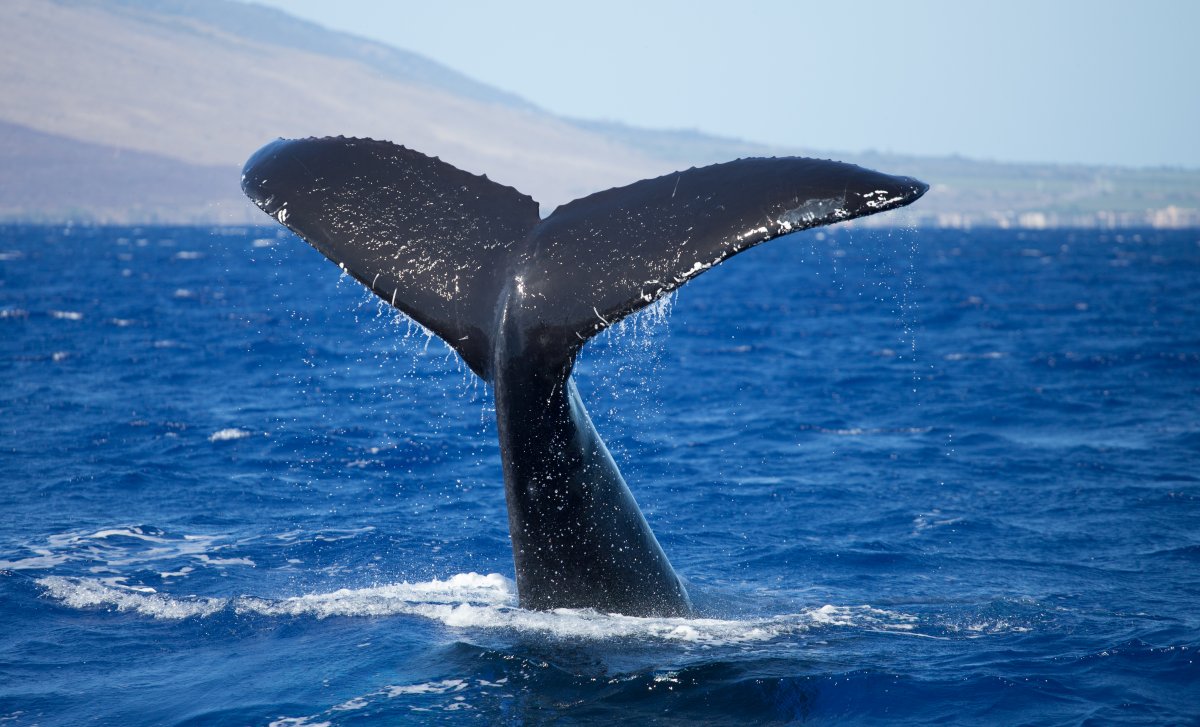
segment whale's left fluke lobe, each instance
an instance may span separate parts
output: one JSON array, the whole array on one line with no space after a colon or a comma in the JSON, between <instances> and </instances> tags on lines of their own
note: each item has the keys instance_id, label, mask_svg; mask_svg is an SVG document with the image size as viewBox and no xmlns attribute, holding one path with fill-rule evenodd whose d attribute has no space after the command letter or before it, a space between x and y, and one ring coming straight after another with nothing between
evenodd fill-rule
<instances>
[{"instance_id":1,"label":"whale's left fluke lobe","mask_svg":"<svg viewBox=\"0 0 1200 727\"><path fill-rule=\"evenodd\" d=\"M263 147L247 161L242 174L242 189L257 205L323 253L383 299L438 335L457 351L474 372L487 379L492 345L490 335L502 276L514 252L539 220L538 204L528 196L415 151L388 142L338 137L276 141Z\"/></svg>"},{"instance_id":2,"label":"whale's left fluke lobe","mask_svg":"<svg viewBox=\"0 0 1200 727\"><path fill-rule=\"evenodd\" d=\"M838 162L800 158L744 159L675 173L594 194L564 205L540 221L536 202L513 189L389 142L339 137L272 142L245 164L242 189L260 206L381 297L444 339L475 372L493 385L520 604L532 608L589 608L632 615L686 615L691 609L688 596L595 429L570 375L578 351L590 337L733 255L774 237L908 205L927 191L923 183Z\"/></svg>"}]
</instances>

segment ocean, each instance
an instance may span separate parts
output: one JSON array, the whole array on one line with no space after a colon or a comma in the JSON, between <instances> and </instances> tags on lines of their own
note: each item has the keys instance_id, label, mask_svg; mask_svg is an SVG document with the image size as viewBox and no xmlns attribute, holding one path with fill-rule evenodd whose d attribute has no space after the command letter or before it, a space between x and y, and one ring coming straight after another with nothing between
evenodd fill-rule
<instances>
[{"instance_id":1,"label":"ocean","mask_svg":"<svg viewBox=\"0 0 1200 727\"><path fill-rule=\"evenodd\" d=\"M587 345L576 372L588 408L699 611L695 618L634 618L588 611L528 612L517 607L491 394L450 351L281 228L5 226L0 239L0 725L57 725L646 724L1200 724L1200 231L814 230L773 241L726 262Z\"/></svg>"}]
</instances>

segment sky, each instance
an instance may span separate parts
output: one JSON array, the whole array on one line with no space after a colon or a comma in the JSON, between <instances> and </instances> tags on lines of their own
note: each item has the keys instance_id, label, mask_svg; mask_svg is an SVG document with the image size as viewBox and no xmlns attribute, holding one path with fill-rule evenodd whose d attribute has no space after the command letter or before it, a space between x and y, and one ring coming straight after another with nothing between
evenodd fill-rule
<instances>
[{"instance_id":1,"label":"sky","mask_svg":"<svg viewBox=\"0 0 1200 727\"><path fill-rule=\"evenodd\" d=\"M929 0L826 2L799 0L607 0L602 3L551 1L381 2L377 0L258 0L319 24L414 51L560 115L663 129L690 129L788 147L847 152L875 151L1013 161L1200 167L1200 42L1200 1L1194 0Z\"/></svg>"}]
</instances>

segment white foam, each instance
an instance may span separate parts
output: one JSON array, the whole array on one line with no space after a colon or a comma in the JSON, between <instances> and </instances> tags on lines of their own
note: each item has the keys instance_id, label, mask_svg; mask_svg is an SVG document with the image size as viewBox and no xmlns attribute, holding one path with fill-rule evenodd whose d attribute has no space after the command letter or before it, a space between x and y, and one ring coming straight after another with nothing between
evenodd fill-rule
<instances>
[{"instance_id":1,"label":"white foam","mask_svg":"<svg viewBox=\"0 0 1200 727\"><path fill-rule=\"evenodd\" d=\"M369 706L369 702L364 698L358 696L347 701L332 707L329 711L350 711L362 709Z\"/></svg>"},{"instance_id":2,"label":"white foam","mask_svg":"<svg viewBox=\"0 0 1200 727\"><path fill-rule=\"evenodd\" d=\"M198 616L207 616L222 610L226 604L226 599L196 598L180 599L136 589L116 587L91 579L50 576L36 581L44 588L49 596L58 600L68 607L79 609L102 606L121 611L130 611L158 619L175 620Z\"/></svg>"},{"instance_id":3,"label":"white foam","mask_svg":"<svg viewBox=\"0 0 1200 727\"><path fill-rule=\"evenodd\" d=\"M588 609L559 609L552 611L530 611L518 608L514 582L499 574L465 573L443 580L349 589L277 599L246 596L231 598L174 597L159 593L142 591L122 584L82 578L47 577L37 581L50 596L73 608L107 607L167 620L209 616L223 610L270 617L367 617L418 616L452 628L504 630L543 634L555 638L599 641L630 638L713 646L770 641L818 629L855 628L906 634L916 627L916 617L866 606L825 606L792 614L746 619L636 617L601 613Z\"/></svg>"},{"instance_id":4,"label":"white foam","mask_svg":"<svg viewBox=\"0 0 1200 727\"><path fill-rule=\"evenodd\" d=\"M214 433L207 439L211 442L229 441L241 439L251 436L251 432L237 428L225 428Z\"/></svg>"},{"instance_id":5,"label":"white foam","mask_svg":"<svg viewBox=\"0 0 1200 727\"><path fill-rule=\"evenodd\" d=\"M482 609L493 612L505 608L516 608L516 589L512 581L499 574L482 575L475 573L457 574L447 580L395 584L357 589L341 589L326 593L310 594L277 600L243 597L235 604L236 611L275 616L313 616L319 618L335 616L367 616L418 615L441 621L449 625L456 625L458 609ZM472 622L460 625L476 625Z\"/></svg>"},{"instance_id":6,"label":"white foam","mask_svg":"<svg viewBox=\"0 0 1200 727\"><path fill-rule=\"evenodd\" d=\"M468 687L467 682L461 679L449 679L440 681L408 685L389 685L379 692L390 698L411 694L443 694L460 691Z\"/></svg>"},{"instance_id":7,"label":"white foam","mask_svg":"<svg viewBox=\"0 0 1200 727\"><path fill-rule=\"evenodd\" d=\"M71 311L51 310L50 315L56 319L65 320L78 321L82 320L84 316L81 312Z\"/></svg>"},{"instance_id":8,"label":"white foam","mask_svg":"<svg viewBox=\"0 0 1200 727\"><path fill-rule=\"evenodd\" d=\"M302 717L292 718L282 717L269 723L268 727L332 727L332 723L328 721L314 722L309 721L312 717Z\"/></svg>"},{"instance_id":9,"label":"white foam","mask_svg":"<svg viewBox=\"0 0 1200 727\"><path fill-rule=\"evenodd\" d=\"M162 543L169 542L165 538L158 536L148 534L137 528L112 528L95 532L86 537L96 539L105 539L114 536L127 537L157 543Z\"/></svg>"}]
</instances>

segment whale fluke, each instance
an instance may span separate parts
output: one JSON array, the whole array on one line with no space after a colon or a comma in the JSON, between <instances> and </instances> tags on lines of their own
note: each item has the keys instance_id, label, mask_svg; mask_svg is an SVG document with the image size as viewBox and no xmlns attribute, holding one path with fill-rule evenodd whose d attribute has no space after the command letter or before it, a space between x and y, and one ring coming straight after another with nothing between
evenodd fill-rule
<instances>
[{"instance_id":1,"label":"whale fluke","mask_svg":"<svg viewBox=\"0 0 1200 727\"><path fill-rule=\"evenodd\" d=\"M520 603L528 608L587 607L632 615L677 615L690 613L689 599L589 418L570 374L577 354L587 339L727 258L773 237L904 206L918 199L928 187L912 178L891 176L839 162L801 158L743 159L674 173L598 193L567 203L541 221L535 201L513 189L390 142L339 137L276 141L262 148L245 164L243 190L258 205L382 298L445 340L476 374L493 385Z\"/></svg>"},{"instance_id":2,"label":"whale fluke","mask_svg":"<svg viewBox=\"0 0 1200 727\"><path fill-rule=\"evenodd\" d=\"M250 157L243 171L242 189L258 206L319 250L380 297L444 339L478 375L485 376L491 356L491 335L495 320L495 301L502 286L502 274L539 219L538 204L528 196L415 151L388 142L343 137L273 142Z\"/></svg>"}]
</instances>

